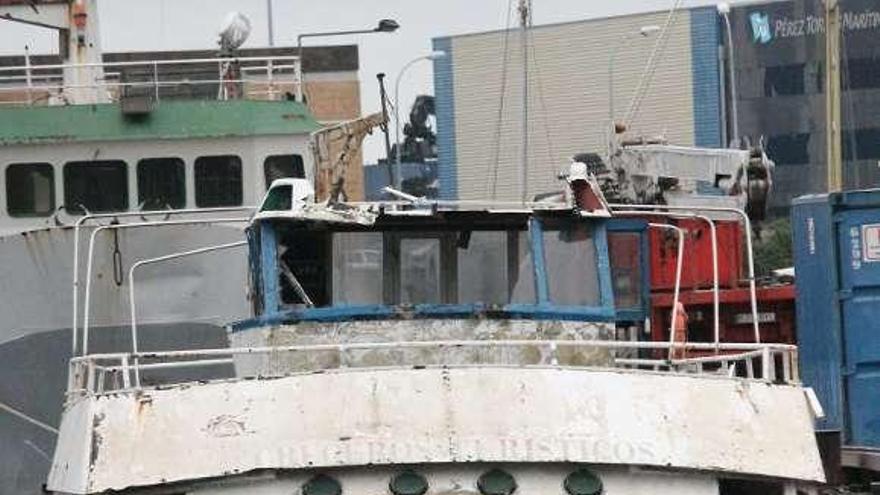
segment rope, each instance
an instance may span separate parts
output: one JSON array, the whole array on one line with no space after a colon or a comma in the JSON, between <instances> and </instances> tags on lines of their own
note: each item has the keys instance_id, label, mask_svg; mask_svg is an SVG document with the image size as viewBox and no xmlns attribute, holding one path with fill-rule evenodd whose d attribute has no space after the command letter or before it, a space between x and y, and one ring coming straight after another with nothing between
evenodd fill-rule
<instances>
[{"instance_id":1,"label":"rope","mask_svg":"<svg viewBox=\"0 0 880 495\"><path fill-rule=\"evenodd\" d=\"M498 170L500 165L500 153L501 131L505 98L507 85L507 71L509 59L509 41L513 0L508 0L506 19L506 24L502 50L502 61L501 88L497 115L496 120L494 143L494 156L492 161L488 163L487 170L487 176L491 177L491 198L496 200Z\"/></svg>"},{"instance_id":2,"label":"rope","mask_svg":"<svg viewBox=\"0 0 880 495\"><path fill-rule=\"evenodd\" d=\"M542 117L542 121L544 125L545 135L547 142L548 164L552 165L555 160L555 153L548 124L546 99L545 101L542 83L541 73L534 42L531 47L532 54L535 71L539 101L541 106Z\"/></svg>"},{"instance_id":3,"label":"rope","mask_svg":"<svg viewBox=\"0 0 880 495\"><path fill-rule=\"evenodd\" d=\"M642 103L646 95L652 79L656 70L658 58L662 55L668 42L669 32L677 17L678 12L684 0L676 0L669 12L665 23L661 33L654 46L647 62L635 94L632 99L628 110L624 119L625 124L629 126L633 120L637 117Z\"/></svg>"}]
</instances>

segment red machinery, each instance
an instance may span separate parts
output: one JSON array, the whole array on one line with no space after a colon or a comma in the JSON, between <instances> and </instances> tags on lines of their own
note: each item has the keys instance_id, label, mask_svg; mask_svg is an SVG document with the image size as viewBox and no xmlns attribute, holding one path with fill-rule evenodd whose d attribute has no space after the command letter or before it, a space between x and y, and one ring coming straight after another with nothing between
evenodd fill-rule
<instances>
[{"instance_id":1,"label":"red machinery","mask_svg":"<svg viewBox=\"0 0 880 495\"><path fill-rule=\"evenodd\" d=\"M664 222L680 227L686 231L680 298L688 314L688 340L692 342L710 342L714 340L713 271L710 228L706 221L669 218ZM737 221L717 220L716 224L719 268L720 340L726 342L754 342L750 292L743 268L746 258L741 224ZM663 230L652 229L650 236L651 276L651 339L659 341L669 339L677 254L677 239ZM758 316L762 342L795 343L795 285L778 283L769 285L759 285L757 290ZM651 221L658 222L657 217L651 217Z\"/></svg>"},{"instance_id":2,"label":"red machinery","mask_svg":"<svg viewBox=\"0 0 880 495\"><path fill-rule=\"evenodd\" d=\"M615 210L629 211L629 216L640 217L627 205L659 205L652 213L643 217L650 222L675 225L686 231L680 298L688 317L688 340L692 342L714 342L713 265L710 225L704 220L659 214L664 204L690 207L693 212L700 212L702 206L742 206L752 221L762 221L772 186L773 161L768 158L761 145L746 150L732 149L713 149L671 146L661 139L628 139L624 137L625 127L616 126L606 160L595 154L575 155L574 161L586 164ZM755 340L750 288L744 269L747 255L742 224L733 220L716 220L719 292L719 340L729 342L751 342ZM677 235L668 229L651 229L649 250L650 260L651 340L668 340L676 275ZM793 284L761 285L757 290L759 330L764 342L795 343L794 315L795 293Z\"/></svg>"}]
</instances>

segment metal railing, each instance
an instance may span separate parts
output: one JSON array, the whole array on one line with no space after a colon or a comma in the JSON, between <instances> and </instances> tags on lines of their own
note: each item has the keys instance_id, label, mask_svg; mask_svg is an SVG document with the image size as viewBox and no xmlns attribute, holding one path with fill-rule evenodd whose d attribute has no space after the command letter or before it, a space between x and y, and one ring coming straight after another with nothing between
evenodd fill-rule
<instances>
[{"instance_id":1,"label":"metal railing","mask_svg":"<svg viewBox=\"0 0 880 495\"><path fill-rule=\"evenodd\" d=\"M28 63L22 66L0 67L0 105L26 105L41 104L43 99L58 98L64 100L70 91L94 91L95 101L115 100L126 93L135 92L139 95L150 95L157 101L173 90L182 88L189 97L200 92L213 98L223 99L242 98L281 99L286 92L295 92L303 82L299 56L263 56L259 57L176 59L164 59L92 63L35 65ZM94 80L85 84L71 84L64 81L64 72L73 70L94 71ZM241 86L241 94L226 89L237 85Z\"/></svg>"},{"instance_id":2,"label":"metal railing","mask_svg":"<svg viewBox=\"0 0 880 495\"><path fill-rule=\"evenodd\" d=\"M686 343L610 341L602 340L450 340L446 341L419 341L327 344L185 350L154 352L95 354L71 358L67 397L141 389L144 372L160 370L177 370L173 378L153 379L149 386L182 384L197 380L187 378L185 370L199 370L198 382L212 381L204 376L212 367L223 366L225 371L215 370L217 380L229 378L230 370L238 358L250 356L278 359L285 355L315 356L321 353L334 353L336 358L312 363L304 372L312 373L337 369L368 369L481 366L621 369L741 378L773 383L796 384L799 380L797 373L797 350L796 346L777 344ZM352 355L355 351L373 351L400 352L405 350L434 351L408 354L406 359L394 358L394 364L379 365L375 359L356 360ZM593 364L567 363L559 349L602 351ZM531 356L529 363L525 360L499 364L499 351L506 350L531 350L523 355ZM655 358L638 356L653 353L668 355L674 349L695 355L678 359ZM471 351L465 364L443 352ZM252 376L283 376L297 373L292 371L272 374L256 370ZM238 370L237 378L251 378ZM536 347L541 357L534 361Z\"/></svg>"},{"instance_id":3,"label":"metal railing","mask_svg":"<svg viewBox=\"0 0 880 495\"><path fill-rule=\"evenodd\" d=\"M80 249L80 233L82 228L94 228L89 240L87 265L85 314L82 324L83 330L83 353L88 353L89 295L91 287L91 270L97 231L135 228L224 223L229 223L229 220L217 217L197 220L170 220L170 218L182 216L199 218L205 215L217 215L237 212L252 213L256 207L244 206L241 207L229 207L151 211L87 214L79 218L74 225L73 260L71 296L72 300L72 352L74 356L78 353L80 336L79 329ZM131 223L120 223L120 220L139 217L142 221ZM249 218L232 218L233 223L247 222ZM108 221L109 223L86 226L87 223ZM166 218L158 221L149 219L157 216Z\"/></svg>"},{"instance_id":4,"label":"metal railing","mask_svg":"<svg viewBox=\"0 0 880 495\"><path fill-rule=\"evenodd\" d=\"M691 206L623 204L610 204L609 206L615 214L618 210L661 211L667 211L674 214L683 212L692 214L703 215L710 212L732 214L742 219L745 232L747 263L751 311L753 320L752 324L755 342L761 342L757 302L757 291L755 271L754 253L752 239L753 231L750 219L744 210L735 208L708 206ZM713 250L717 250L717 240L713 245ZM715 268L715 277L717 281L717 268ZM717 253L714 257L717 261Z\"/></svg>"}]
</instances>

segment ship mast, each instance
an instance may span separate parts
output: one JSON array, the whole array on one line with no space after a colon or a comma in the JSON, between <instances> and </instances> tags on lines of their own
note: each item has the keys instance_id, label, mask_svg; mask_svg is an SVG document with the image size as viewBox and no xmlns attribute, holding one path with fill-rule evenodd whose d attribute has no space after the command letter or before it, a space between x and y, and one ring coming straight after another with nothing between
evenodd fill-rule
<instances>
[{"instance_id":1,"label":"ship mast","mask_svg":"<svg viewBox=\"0 0 880 495\"><path fill-rule=\"evenodd\" d=\"M529 135L529 95L528 38L532 20L532 0L520 0L518 8L520 17L521 31L522 65L523 63L522 82L523 87L522 96L522 127L520 175L519 179L520 189L520 199L524 205L527 201L527 190Z\"/></svg>"},{"instance_id":2,"label":"ship mast","mask_svg":"<svg viewBox=\"0 0 880 495\"><path fill-rule=\"evenodd\" d=\"M26 0L9 0L0 3L0 19L57 31L59 38L59 52L63 65L63 99L68 103L79 104L100 103L109 101L109 96L99 87L104 79L97 4L98 0L71 0L64 2L43 3Z\"/></svg>"},{"instance_id":3,"label":"ship mast","mask_svg":"<svg viewBox=\"0 0 880 495\"><path fill-rule=\"evenodd\" d=\"M843 190L842 155L841 114L840 42L841 33L839 0L825 0L826 50L826 106L827 172L828 192L837 192Z\"/></svg>"}]
</instances>

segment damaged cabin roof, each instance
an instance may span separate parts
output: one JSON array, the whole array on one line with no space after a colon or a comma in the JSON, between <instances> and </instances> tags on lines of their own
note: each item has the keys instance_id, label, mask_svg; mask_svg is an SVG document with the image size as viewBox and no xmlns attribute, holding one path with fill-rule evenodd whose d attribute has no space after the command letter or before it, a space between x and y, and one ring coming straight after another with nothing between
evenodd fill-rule
<instances>
[{"instance_id":1,"label":"damaged cabin roof","mask_svg":"<svg viewBox=\"0 0 880 495\"><path fill-rule=\"evenodd\" d=\"M119 104L103 104L10 108L0 109L0 146L27 144L46 144L72 142L211 138L304 134L317 130L320 126L305 106L295 101L269 101L236 100L232 101L160 101L149 114L135 117L123 115Z\"/></svg>"}]
</instances>

